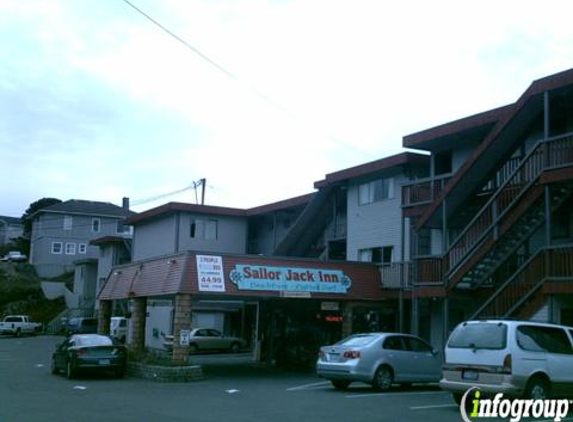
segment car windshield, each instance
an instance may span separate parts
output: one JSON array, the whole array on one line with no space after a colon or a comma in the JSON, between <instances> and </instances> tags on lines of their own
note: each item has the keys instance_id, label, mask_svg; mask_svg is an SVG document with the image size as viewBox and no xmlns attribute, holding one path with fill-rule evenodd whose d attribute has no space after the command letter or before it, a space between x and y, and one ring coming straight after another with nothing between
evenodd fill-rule
<instances>
[{"instance_id":1,"label":"car windshield","mask_svg":"<svg viewBox=\"0 0 573 422\"><path fill-rule=\"evenodd\" d=\"M358 335L353 335L342 340L336 343L336 345L345 346L365 346L369 344L375 340L379 337L379 335L373 334L356 334Z\"/></svg>"},{"instance_id":2,"label":"car windshield","mask_svg":"<svg viewBox=\"0 0 573 422\"><path fill-rule=\"evenodd\" d=\"M470 324L462 324L453 332L448 343L448 347L453 348L490 349L502 349L506 347L507 329L507 325L502 323L474 323Z\"/></svg>"},{"instance_id":3,"label":"car windshield","mask_svg":"<svg viewBox=\"0 0 573 422\"><path fill-rule=\"evenodd\" d=\"M109 346L114 344L111 339L107 337L103 336L77 336L75 339L75 345L83 347L98 346Z\"/></svg>"}]
</instances>

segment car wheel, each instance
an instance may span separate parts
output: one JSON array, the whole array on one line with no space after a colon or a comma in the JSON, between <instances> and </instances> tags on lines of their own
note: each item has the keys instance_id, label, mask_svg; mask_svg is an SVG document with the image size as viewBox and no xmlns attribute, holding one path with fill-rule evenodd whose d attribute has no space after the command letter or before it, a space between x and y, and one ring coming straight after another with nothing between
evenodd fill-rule
<instances>
[{"instance_id":1,"label":"car wheel","mask_svg":"<svg viewBox=\"0 0 573 422\"><path fill-rule=\"evenodd\" d=\"M66 375L68 379L74 379L76 375L76 371L71 361L69 361L67 362L66 371Z\"/></svg>"},{"instance_id":2,"label":"car wheel","mask_svg":"<svg viewBox=\"0 0 573 422\"><path fill-rule=\"evenodd\" d=\"M388 391L392 385L393 379L393 374L391 369L387 366L381 366L376 370L372 384L375 390L380 391Z\"/></svg>"},{"instance_id":3,"label":"car wheel","mask_svg":"<svg viewBox=\"0 0 573 422\"><path fill-rule=\"evenodd\" d=\"M195 344L190 344L189 347L189 352L190 354L194 354L198 352L198 346Z\"/></svg>"},{"instance_id":4,"label":"car wheel","mask_svg":"<svg viewBox=\"0 0 573 422\"><path fill-rule=\"evenodd\" d=\"M20 337L21 333L21 332L20 328L18 328L15 333L15 337Z\"/></svg>"},{"instance_id":5,"label":"car wheel","mask_svg":"<svg viewBox=\"0 0 573 422\"><path fill-rule=\"evenodd\" d=\"M57 374L59 373L59 369L57 368L56 363L54 358L52 358L51 363L51 373L53 374Z\"/></svg>"},{"instance_id":6,"label":"car wheel","mask_svg":"<svg viewBox=\"0 0 573 422\"><path fill-rule=\"evenodd\" d=\"M342 380L331 380L331 382L335 389L340 390L346 390L350 384L350 381Z\"/></svg>"},{"instance_id":7,"label":"car wheel","mask_svg":"<svg viewBox=\"0 0 573 422\"><path fill-rule=\"evenodd\" d=\"M231 344L230 351L233 353L239 353L240 349L240 344L236 342L235 342Z\"/></svg>"},{"instance_id":8,"label":"car wheel","mask_svg":"<svg viewBox=\"0 0 573 422\"><path fill-rule=\"evenodd\" d=\"M525 392L525 398L537 400L538 399L543 400L548 398L550 394L550 383L545 379L541 377L537 376L530 379L527 385Z\"/></svg>"}]
</instances>

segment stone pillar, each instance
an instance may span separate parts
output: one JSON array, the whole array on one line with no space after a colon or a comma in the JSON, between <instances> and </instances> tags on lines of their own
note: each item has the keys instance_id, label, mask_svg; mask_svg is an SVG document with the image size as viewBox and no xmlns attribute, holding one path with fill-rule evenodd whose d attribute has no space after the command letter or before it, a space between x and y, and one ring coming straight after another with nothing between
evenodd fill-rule
<instances>
[{"instance_id":1,"label":"stone pillar","mask_svg":"<svg viewBox=\"0 0 573 422\"><path fill-rule=\"evenodd\" d=\"M135 352L142 352L145 348L145 332L146 324L147 302L147 297L139 297L134 299L132 316L133 336L133 348Z\"/></svg>"},{"instance_id":2,"label":"stone pillar","mask_svg":"<svg viewBox=\"0 0 573 422\"><path fill-rule=\"evenodd\" d=\"M101 334L110 335L110 328L112 309L112 301L106 300L102 300L99 305L98 318L98 327L97 332Z\"/></svg>"},{"instance_id":3,"label":"stone pillar","mask_svg":"<svg viewBox=\"0 0 573 422\"><path fill-rule=\"evenodd\" d=\"M191 330L191 296L187 294L181 294L175 297L174 323L173 342L173 348L172 361L176 364L186 364L188 361L189 349L188 345L183 346L180 341L181 339L181 330Z\"/></svg>"}]
</instances>

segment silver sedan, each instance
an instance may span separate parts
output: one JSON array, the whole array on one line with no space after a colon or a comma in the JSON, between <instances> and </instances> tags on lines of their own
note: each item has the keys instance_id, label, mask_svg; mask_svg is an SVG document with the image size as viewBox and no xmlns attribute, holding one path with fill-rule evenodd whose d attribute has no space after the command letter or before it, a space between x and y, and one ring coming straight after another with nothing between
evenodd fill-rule
<instances>
[{"instance_id":1,"label":"silver sedan","mask_svg":"<svg viewBox=\"0 0 573 422\"><path fill-rule=\"evenodd\" d=\"M402 384L440 382L443 356L429 344L420 338L408 334L388 333L364 333L351 335L333 345L321 347L317 364L317 373L320 377L330 380L336 389L345 389L354 381L369 383L377 390L386 391L395 383Z\"/></svg>"}]
</instances>

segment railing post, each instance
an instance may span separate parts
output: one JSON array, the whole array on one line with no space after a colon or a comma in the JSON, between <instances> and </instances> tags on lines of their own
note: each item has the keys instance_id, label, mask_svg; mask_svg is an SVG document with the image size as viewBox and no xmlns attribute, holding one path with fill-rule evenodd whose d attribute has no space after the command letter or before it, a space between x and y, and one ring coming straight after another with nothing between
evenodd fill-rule
<instances>
[{"instance_id":1,"label":"railing post","mask_svg":"<svg viewBox=\"0 0 573 422\"><path fill-rule=\"evenodd\" d=\"M549 144L547 141L550 136L550 102L549 91L545 91L544 94L544 145L542 150L544 155L542 163L545 168L549 167L551 162L550 158L549 149Z\"/></svg>"},{"instance_id":2,"label":"railing post","mask_svg":"<svg viewBox=\"0 0 573 422\"><path fill-rule=\"evenodd\" d=\"M545 193L544 197L545 203L545 208L544 212L545 216L545 240L546 246L551 246L551 226L552 222L551 213L551 197L550 186L546 184L545 189Z\"/></svg>"}]
</instances>

